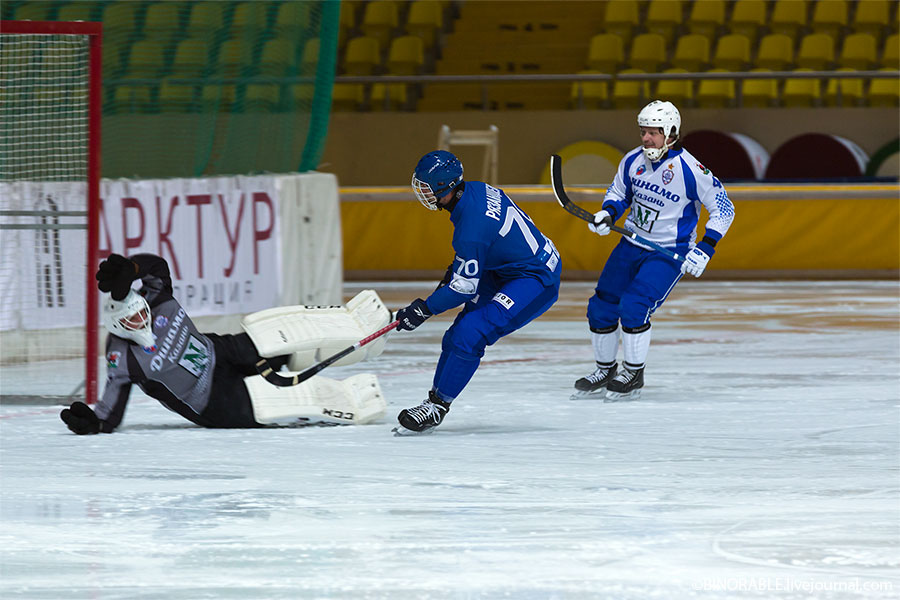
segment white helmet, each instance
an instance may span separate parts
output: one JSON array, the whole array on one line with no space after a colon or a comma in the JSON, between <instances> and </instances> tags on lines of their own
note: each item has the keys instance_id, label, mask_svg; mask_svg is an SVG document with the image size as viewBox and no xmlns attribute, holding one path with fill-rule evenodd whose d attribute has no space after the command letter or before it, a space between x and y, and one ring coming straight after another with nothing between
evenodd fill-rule
<instances>
[{"instance_id":1,"label":"white helmet","mask_svg":"<svg viewBox=\"0 0 900 600\"><path fill-rule=\"evenodd\" d=\"M643 127L658 127L663 129L666 139L662 148L643 148L644 155L652 162L660 160L675 143L680 134L681 126L681 118L678 109L670 102L666 101L654 100L644 107L640 112L637 118L638 126ZM674 141L669 144L669 137Z\"/></svg>"},{"instance_id":2,"label":"white helmet","mask_svg":"<svg viewBox=\"0 0 900 600\"><path fill-rule=\"evenodd\" d=\"M110 333L124 339L133 341L144 347L153 347L156 341L151 329L151 311L145 298L132 289L124 299L120 301L107 297L103 305L103 323Z\"/></svg>"}]
</instances>

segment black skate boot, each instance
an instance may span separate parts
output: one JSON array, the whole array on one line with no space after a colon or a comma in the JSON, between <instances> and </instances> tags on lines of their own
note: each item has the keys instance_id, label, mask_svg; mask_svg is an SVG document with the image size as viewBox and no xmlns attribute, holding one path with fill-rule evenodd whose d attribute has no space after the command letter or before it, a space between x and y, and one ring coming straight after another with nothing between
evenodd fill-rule
<instances>
[{"instance_id":1,"label":"black skate boot","mask_svg":"<svg viewBox=\"0 0 900 600\"><path fill-rule=\"evenodd\" d=\"M635 400L640 398L644 380L643 376L644 370L643 366L636 369L631 369L626 362L622 370L611 379L607 386L607 392L605 401L610 401Z\"/></svg>"},{"instance_id":2,"label":"black skate boot","mask_svg":"<svg viewBox=\"0 0 900 600\"><path fill-rule=\"evenodd\" d=\"M427 399L419 405L411 408L401 410L398 416L399 426L392 430L397 436L429 433L442 422L450 407L450 403L442 400L431 390Z\"/></svg>"},{"instance_id":3,"label":"black skate boot","mask_svg":"<svg viewBox=\"0 0 900 600\"><path fill-rule=\"evenodd\" d=\"M575 381L575 393L570 396L570 400L574 400L596 398L600 398L604 397L609 381L616 375L617 369L617 363L613 362L612 363L603 365L597 362L597 368L590 374Z\"/></svg>"}]
</instances>

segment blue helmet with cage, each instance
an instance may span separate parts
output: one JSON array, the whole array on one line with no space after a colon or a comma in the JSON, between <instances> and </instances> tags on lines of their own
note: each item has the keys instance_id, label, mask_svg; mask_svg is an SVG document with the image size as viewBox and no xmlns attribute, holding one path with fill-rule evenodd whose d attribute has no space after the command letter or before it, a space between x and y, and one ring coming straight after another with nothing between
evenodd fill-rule
<instances>
[{"instance_id":1,"label":"blue helmet with cage","mask_svg":"<svg viewBox=\"0 0 900 600\"><path fill-rule=\"evenodd\" d=\"M411 184L418 200L429 210L437 210L439 207L437 203L440 198L460 184L463 180L463 165L455 155L445 150L437 150L425 154L419 161L414 171Z\"/></svg>"}]
</instances>

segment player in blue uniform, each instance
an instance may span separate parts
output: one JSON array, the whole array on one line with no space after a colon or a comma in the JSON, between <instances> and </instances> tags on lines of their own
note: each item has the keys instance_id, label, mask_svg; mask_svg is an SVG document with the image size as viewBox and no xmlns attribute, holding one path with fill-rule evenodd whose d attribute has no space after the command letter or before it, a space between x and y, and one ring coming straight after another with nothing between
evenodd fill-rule
<instances>
[{"instance_id":1,"label":"player in blue uniform","mask_svg":"<svg viewBox=\"0 0 900 600\"><path fill-rule=\"evenodd\" d=\"M664 301L685 272L699 278L714 253L716 244L726 233L734 217L734 207L720 181L680 144L681 116L673 103L656 100L639 111L638 120L642 144L625 155L590 229L599 235L607 235L615 221L629 211L624 228L687 257L683 264L626 237L622 238L607 260L587 309L596 366L592 373L576 381L573 399L585 397L604 397L608 400L639 398L644 379L644 368L651 337L650 317ZM703 238L698 243L696 232L701 206L709 213ZM624 362L620 371L616 362L620 323Z\"/></svg>"},{"instance_id":2,"label":"player in blue uniform","mask_svg":"<svg viewBox=\"0 0 900 600\"><path fill-rule=\"evenodd\" d=\"M454 261L438 288L425 300L417 299L397 313L398 329L412 331L431 316L461 305L465 305L443 337L442 349L428 398L418 406L402 410L398 416L400 426L395 431L400 434L425 432L440 424L455 399L474 375L486 347L543 314L558 298L561 269L560 257L554 245L504 192L483 182L463 180L463 165L452 153L440 150L424 154L415 168L412 184L416 197L428 210L447 210L454 227L452 243L455 253Z\"/></svg>"}]
</instances>

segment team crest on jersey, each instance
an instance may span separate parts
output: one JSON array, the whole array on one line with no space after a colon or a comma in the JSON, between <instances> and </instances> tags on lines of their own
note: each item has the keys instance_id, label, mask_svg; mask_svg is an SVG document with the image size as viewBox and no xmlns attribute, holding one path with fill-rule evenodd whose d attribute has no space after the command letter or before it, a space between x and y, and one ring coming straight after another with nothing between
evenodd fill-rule
<instances>
[{"instance_id":1,"label":"team crest on jersey","mask_svg":"<svg viewBox=\"0 0 900 600\"><path fill-rule=\"evenodd\" d=\"M653 225L659 216L660 211L653 209L635 201L631 211L630 218L637 227L647 232L652 232Z\"/></svg>"},{"instance_id":2,"label":"team crest on jersey","mask_svg":"<svg viewBox=\"0 0 900 600\"><path fill-rule=\"evenodd\" d=\"M645 171L646 170L645 165L640 165L636 171L635 175L642 175Z\"/></svg>"},{"instance_id":3,"label":"team crest on jersey","mask_svg":"<svg viewBox=\"0 0 900 600\"><path fill-rule=\"evenodd\" d=\"M180 358L178 364L196 377L200 376L209 363L209 357L206 346L196 338L194 336L190 336L184 352Z\"/></svg>"},{"instance_id":4,"label":"team crest on jersey","mask_svg":"<svg viewBox=\"0 0 900 600\"><path fill-rule=\"evenodd\" d=\"M154 326L157 328L161 328L165 327L168 323L168 318L163 315L158 315L154 321Z\"/></svg>"},{"instance_id":5,"label":"team crest on jersey","mask_svg":"<svg viewBox=\"0 0 900 600\"><path fill-rule=\"evenodd\" d=\"M158 348L155 344L151 346L142 346L142 350L147 354L153 354L157 352Z\"/></svg>"},{"instance_id":6,"label":"team crest on jersey","mask_svg":"<svg viewBox=\"0 0 900 600\"><path fill-rule=\"evenodd\" d=\"M495 294L492 300L497 302L503 306L508 310L512 308L515 303L513 299L506 295L501 292Z\"/></svg>"},{"instance_id":7,"label":"team crest on jersey","mask_svg":"<svg viewBox=\"0 0 900 600\"><path fill-rule=\"evenodd\" d=\"M108 368L116 368L119 366L119 362L121 358L121 353L118 351L110 351L107 355L107 364Z\"/></svg>"},{"instance_id":8,"label":"team crest on jersey","mask_svg":"<svg viewBox=\"0 0 900 600\"><path fill-rule=\"evenodd\" d=\"M710 174L710 170L703 165L697 161L696 165L702 172L705 176Z\"/></svg>"},{"instance_id":9,"label":"team crest on jersey","mask_svg":"<svg viewBox=\"0 0 900 600\"><path fill-rule=\"evenodd\" d=\"M674 172L669 169L665 169L662 174L662 180L664 185L669 184L674 178Z\"/></svg>"}]
</instances>

